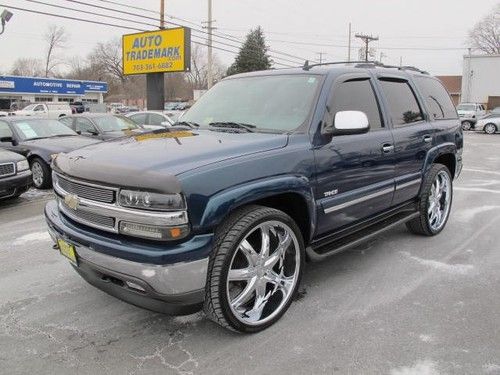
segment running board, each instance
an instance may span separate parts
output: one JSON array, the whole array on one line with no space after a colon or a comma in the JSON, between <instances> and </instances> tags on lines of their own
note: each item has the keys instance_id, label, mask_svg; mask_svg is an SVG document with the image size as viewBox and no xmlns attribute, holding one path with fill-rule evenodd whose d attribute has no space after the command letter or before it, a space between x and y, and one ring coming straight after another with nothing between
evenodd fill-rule
<instances>
[{"instance_id":1,"label":"running board","mask_svg":"<svg viewBox=\"0 0 500 375\"><path fill-rule=\"evenodd\" d=\"M356 246L374 237L399 225L418 217L421 213L417 212L403 212L387 218L346 236L328 243L317 246L310 246L306 248L306 252L311 261L317 262L323 260L328 257ZM359 233L363 233L361 237Z\"/></svg>"}]
</instances>

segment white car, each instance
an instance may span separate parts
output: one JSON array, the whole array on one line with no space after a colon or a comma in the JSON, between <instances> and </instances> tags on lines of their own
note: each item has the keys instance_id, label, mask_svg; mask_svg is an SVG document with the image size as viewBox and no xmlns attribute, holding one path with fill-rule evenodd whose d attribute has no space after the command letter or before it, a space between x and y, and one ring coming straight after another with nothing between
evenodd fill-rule
<instances>
[{"instance_id":1,"label":"white car","mask_svg":"<svg viewBox=\"0 0 500 375\"><path fill-rule=\"evenodd\" d=\"M462 103L457 106L457 111L460 118L463 130L469 130L474 129L476 123L478 119L486 115L486 110L483 104L477 103Z\"/></svg>"},{"instance_id":2,"label":"white car","mask_svg":"<svg viewBox=\"0 0 500 375\"><path fill-rule=\"evenodd\" d=\"M483 131L488 134L493 134L499 131L500 131L500 113L492 113L478 120L476 124L475 125L475 130L478 131Z\"/></svg>"},{"instance_id":3,"label":"white car","mask_svg":"<svg viewBox=\"0 0 500 375\"><path fill-rule=\"evenodd\" d=\"M0 111L0 117L7 117L8 116L8 112L2 111Z\"/></svg>"},{"instance_id":4,"label":"white car","mask_svg":"<svg viewBox=\"0 0 500 375\"><path fill-rule=\"evenodd\" d=\"M147 129L152 129L154 130L159 129L163 129L172 126L174 122L167 114L161 111L139 111L137 112L132 112L125 114L125 116Z\"/></svg>"},{"instance_id":5,"label":"white car","mask_svg":"<svg viewBox=\"0 0 500 375\"><path fill-rule=\"evenodd\" d=\"M64 116L68 116L72 114L72 110L70 106L67 102L48 102L44 103L39 103L31 104L24 108L24 109L13 112L14 115L21 116L29 116L43 118L53 119L57 119Z\"/></svg>"}]
</instances>

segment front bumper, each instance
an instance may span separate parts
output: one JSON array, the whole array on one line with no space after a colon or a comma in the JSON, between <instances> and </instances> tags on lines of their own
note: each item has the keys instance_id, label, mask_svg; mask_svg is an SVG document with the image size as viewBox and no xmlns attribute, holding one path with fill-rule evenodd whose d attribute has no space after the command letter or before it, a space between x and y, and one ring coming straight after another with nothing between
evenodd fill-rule
<instances>
[{"instance_id":1,"label":"front bumper","mask_svg":"<svg viewBox=\"0 0 500 375\"><path fill-rule=\"evenodd\" d=\"M175 315L192 313L200 309L204 300L206 278L208 265L208 258L205 254L211 247L211 235L194 237L186 244L171 247L163 252L176 253L176 257L171 259L173 263L159 264L158 259L170 259L166 257L161 257L157 244L150 246L149 255L155 262L149 262L143 246L138 249L110 239L105 245L114 250L113 255L105 253L102 242L104 234L99 235L89 232L74 224L59 212L56 202L52 201L46 205L45 214L50 234L55 242L60 238L75 246L79 264L73 267L87 282L109 294L135 305L154 311ZM137 258L139 249L144 254L143 261L130 259L132 254ZM188 261L176 261L183 253L190 253ZM193 251L203 256L193 260ZM116 256L116 252L121 252L123 256Z\"/></svg>"},{"instance_id":2,"label":"front bumper","mask_svg":"<svg viewBox=\"0 0 500 375\"><path fill-rule=\"evenodd\" d=\"M26 191L31 187L32 183L32 176L31 171L27 170L28 171L21 172L13 176L8 177L0 179L0 199L8 198L14 196L18 195Z\"/></svg>"}]
</instances>

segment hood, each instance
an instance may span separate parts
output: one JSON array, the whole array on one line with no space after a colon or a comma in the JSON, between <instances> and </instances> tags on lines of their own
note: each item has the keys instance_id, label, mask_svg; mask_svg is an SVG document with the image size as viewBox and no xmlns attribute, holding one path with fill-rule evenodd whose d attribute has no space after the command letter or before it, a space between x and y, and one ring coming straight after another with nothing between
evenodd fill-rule
<instances>
[{"instance_id":1,"label":"hood","mask_svg":"<svg viewBox=\"0 0 500 375\"><path fill-rule=\"evenodd\" d=\"M476 112L475 111L463 110L457 110L457 113L460 115L475 115Z\"/></svg>"},{"instance_id":2,"label":"hood","mask_svg":"<svg viewBox=\"0 0 500 375\"><path fill-rule=\"evenodd\" d=\"M231 133L206 130L186 131L175 131L161 130L93 145L67 154L59 155L54 162L54 168L59 171L70 176L90 181L99 182L125 187L133 187L155 191L172 192L178 192L179 187L172 189L172 180L178 180L174 176L202 166L246 155L254 154L284 147L287 143L288 136L283 134L245 133Z\"/></svg>"},{"instance_id":3,"label":"hood","mask_svg":"<svg viewBox=\"0 0 500 375\"><path fill-rule=\"evenodd\" d=\"M0 164L2 163L15 162L23 160L25 160L25 157L19 154L9 151L1 149L0 150Z\"/></svg>"},{"instance_id":4,"label":"hood","mask_svg":"<svg viewBox=\"0 0 500 375\"><path fill-rule=\"evenodd\" d=\"M14 111L13 114L19 116L31 116L35 114L35 112L33 111L17 110L18 111Z\"/></svg>"},{"instance_id":5,"label":"hood","mask_svg":"<svg viewBox=\"0 0 500 375\"><path fill-rule=\"evenodd\" d=\"M66 153L82 147L100 142L100 141L81 136L70 136L66 137L56 137L33 140L30 140L22 142L22 145L31 148L35 148L39 150L43 150L52 153L58 153L62 152Z\"/></svg>"}]
</instances>

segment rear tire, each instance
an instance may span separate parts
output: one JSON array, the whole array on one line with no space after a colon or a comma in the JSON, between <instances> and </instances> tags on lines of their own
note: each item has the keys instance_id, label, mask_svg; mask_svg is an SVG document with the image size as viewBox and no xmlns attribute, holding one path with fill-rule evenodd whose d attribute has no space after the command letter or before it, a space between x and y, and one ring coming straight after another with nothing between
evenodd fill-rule
<instances>
[{"instance_id":1,"label":"rear tire","mask_svg":"<svg viewBox=\"0 0 500 375\"><path fill-rule=\"evenodd\" d=\"M41 158L35 157L30 161L30 165L33 177L33 185L38 189L45 189L50 188L52 184L51 173L51 169Z\"/></svg>"},{"instance_id":2,"label":"rear tire","mask_svg":"<svg viewBox=\"0 0 500 375\"><path fill-rule=\"evenodd\" d=\"M213 250L209 262L204 310L208 318L228 329L239 332L252 333L260 331L270 326L280 319L290 306L299 286L305 259L305 248L301 233L295 222L284 212L271 208L259 206L248 206L234 212L216 231Z\"/></svg>"},{"instance_id":3,"label":"rear tire","mask_svg":"<svg viewBox=\"0 0 500 375\"><path fill-rule=\"evenodd\" d=\"M434 164L428 172L421 190L419 205L420 216L406 223L407 228L411 233L427 236L434 236L441 232L444 228L448 220L452 204L453 190L452 179L451 174L447 167L441 164Z\"/></svg>"},{"instance_id":4,"label":"rear tire","mask_svg":"<svg viewBox=\"0 0 500 375\"><path fill-rule=\"evenodd\" d=\"M462 124L462 128L464 131L468 131L472 129L472 123L469 121L463 121Z\"/></svg>"},{"instance_id":5,"label":"rear tire","mask_svg":"<svg viewBox=\"0 0 500 375\"><path fill-rule=\"evenodd\" d=\"M484 132L487 134L495 134L497 130L497 129L496 125L492 123L487 123L484 128Z\"/></svg>"}]
</instances>

